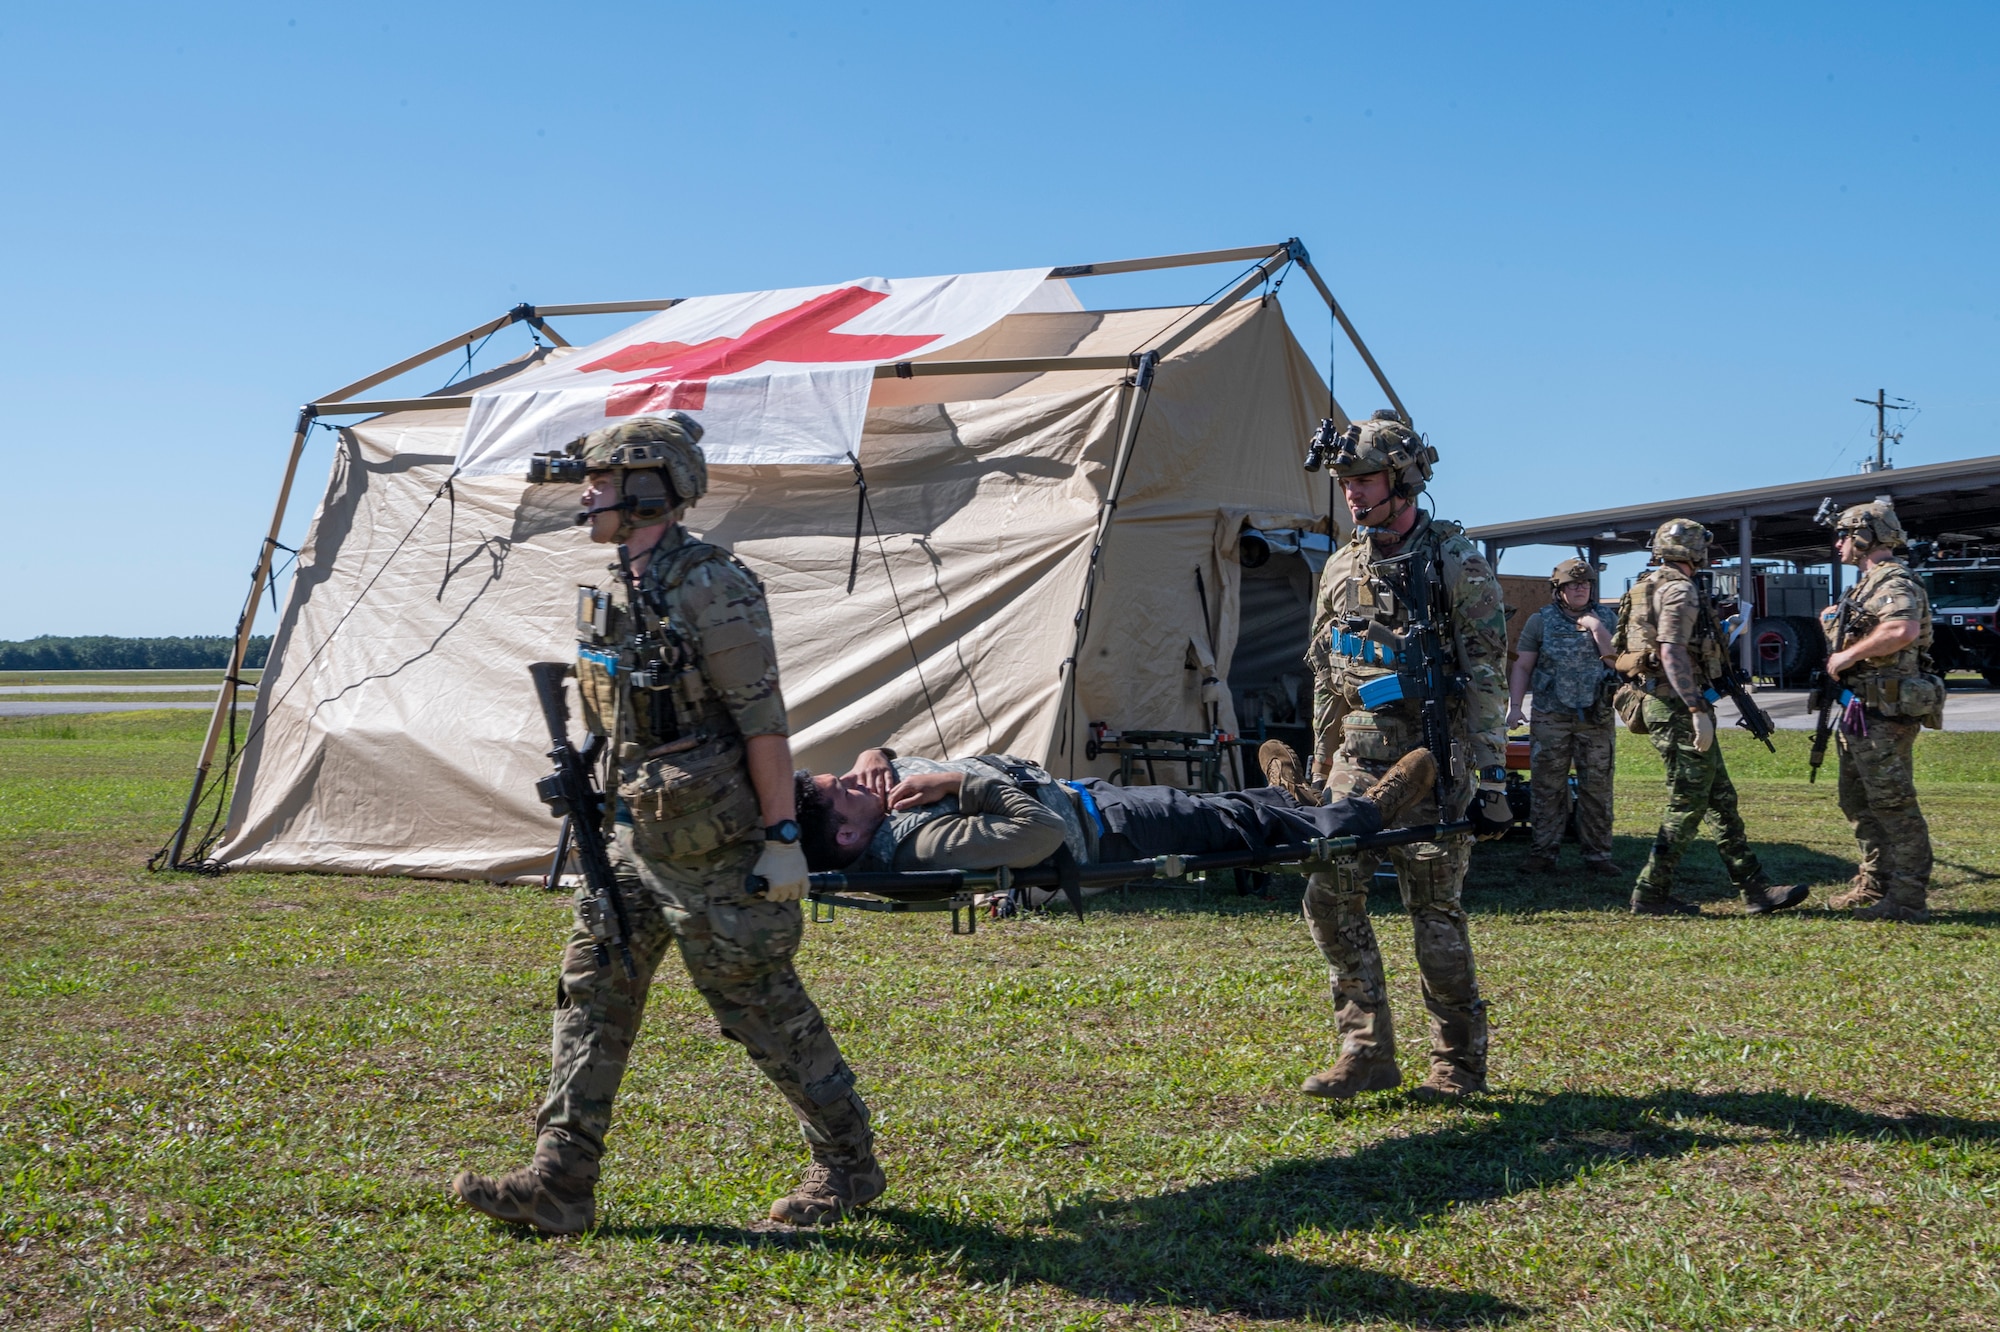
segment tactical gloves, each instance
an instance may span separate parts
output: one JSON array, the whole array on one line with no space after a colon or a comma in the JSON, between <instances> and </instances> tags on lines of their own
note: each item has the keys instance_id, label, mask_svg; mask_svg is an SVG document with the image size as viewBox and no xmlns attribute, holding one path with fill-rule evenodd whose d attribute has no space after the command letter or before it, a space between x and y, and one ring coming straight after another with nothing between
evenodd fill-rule
<instances>
[{"instance_id":1,"label":"tactical gloves","mask_svg":"<svg viewBox=\"0 0 2000 1332\"><path fill-rule=\"evenodd\" d=\"M768 840L751 873L765 883L761 893L767 900L775 902L797 902L807 893L809 872L805 853L797 843L784 843Z\"/></svg>"},{"instance_id":2,"label":"tactical gloves","mask_svg":"<svg viewBox=\"0 0 2000 1332\"><path fill-rule=\"evenodd\" d=\"M1715 743L1715 718L1713 712L1704 709L1693 712L1694 746L1698 753L1706 753Z\"/></svg>"}]
</instances>

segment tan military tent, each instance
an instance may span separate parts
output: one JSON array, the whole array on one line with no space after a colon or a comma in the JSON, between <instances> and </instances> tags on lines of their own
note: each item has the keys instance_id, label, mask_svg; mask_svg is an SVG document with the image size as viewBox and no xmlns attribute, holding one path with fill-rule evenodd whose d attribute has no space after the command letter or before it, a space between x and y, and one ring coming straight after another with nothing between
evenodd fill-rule
<instances>
[{"instance_id":1,"label":"tan military tent","mask_svg":"<svg viewBox=\"0 0 2000 1332\"><path fill-rule=\"evenodd\" d=\"M841 771L860 747L886 743L910 753L1014 752L1069 776L1107 771L1083 753L1088 728L1235 729L1239 702L1275 687L1272 680L1231 678L1238 658L1259 657L1263 676L1296 668L1309 585L1303 563L1259 567L1253 619L1272 641L1238 645L1245 614L1242 532L1327 531L1329 484L1300 466L1303 445L1330 398L1275 300L1256 290L1304 252L1294 244L1222 254L1257 264L1239 285L1209 306L1009 314L971 340L877 373L858 449L868 507L863 510L853 466L714 466L711 493L689 512L690 529L732 547L768 588L797 760L812 769ZM183 863L234 760L226 820L196 852L235 867L507 879L545 869L556 825L532 793L548 748L525 665L570 654L576 585L609 584L608 555L572 526L578 490L454 472L470 386L430 399L356 400L398 367L308 408L307 417L378 410L342 430L330 478L300 557L252 715L205 787L199 778L173 859ZM479 388L570 350L560 345L486 375ZM554 336L544 319L579 307L513 312Z\"/></svg>"}]
</instances>

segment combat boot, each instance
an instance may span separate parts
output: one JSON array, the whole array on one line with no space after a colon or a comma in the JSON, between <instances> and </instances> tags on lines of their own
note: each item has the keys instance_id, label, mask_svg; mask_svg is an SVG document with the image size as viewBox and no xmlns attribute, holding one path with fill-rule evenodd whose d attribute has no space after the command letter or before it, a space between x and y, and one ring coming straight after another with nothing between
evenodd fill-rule
<instances>
[{"instance_id":1,"label":"combat boot","mask_svg":"<svg viewBox=\"0 0 2000 1332\"><path fill-rule=\"evenodd\" d=\"M1435 761L1428 749L1418 748L1400 757L1362 796L1376 805L1385 828L1397 826L1400 817L1433 793L1437 772Z\"/></svg>"},{"instance_id":2,"label":"combat boot","mask_svg":"<svg viewBox=\"0 0 2000 1332\"><path fill-rule=\"evenodd\" d=\"M532 1162L496 1178L462 1170L451 1182L452 1192L470 1208L499 1221L531 1227L549 1235L573 1235L588 1230L595 1222L594 1189L600 1171L595 1156L565 1138L549 1135L540 1139Z\"/></svg>"},{"instance_id":3,"label":"combat boot","mask_svg":"<svg viewBox=\"0 0 2000 1332\"><path fill-rule=\"evenodd\" d=\"M1468 1096L1486 1093L1487 1087L1485 1076L1454 1063L1440 1061L1433 1064L1429 1077L1411 1092L1412 1098L1433 1102L1458 1100Z\"/></svg>"},{"instance_id":4,"label":"combat boot","mask_svg":"<svg viewBox=\"0 0 2000 1332\"><path fill-rule=\"evenodd\" d=\"M1645 916L1698 916L1702 913L1697 905L1669 896L1654 898L1643 897L1635 891L1630 900L1631 914Z\"/></svg>"},{"instance_id":5,"label":"combat boot","mask_svg":"<svg viewBox=\"0 0 2000 1332\"><path fill-rule=\"evenodd\" d=\"M1334 1065L1305 1079L1300 1089L1306 1095L1332 1100L1350 1099L1364 1092L1393 1090L1401 1084L1401 1072L1393 1056L1342 1054Z\"/></svg>"},{"instance_id":6,"label":"combat boot","mask_svg":"<svg viewBox=\"0 0 2000 1332\"><path fill-rule=\"evenodd\" d=\"M1857 874L1846 890L1828 899L1826 906L1828 910L1844 911L1870 907L1883 900L1885 894L1878 886Z\"/></svg>"},{"instance_id":7,"label":"combat boot","mask_svg":"<svg viewBox=\"0 0 2000 1332\"><path fill-rule=\"evenodd\" d=\"M1555 858L1536 854L1531 854L1523 859L1519 867L1521 873L1533 875L1541 875L1551 873L1557 865Z\"/></svg>"},{"instance_id":8,"label":"combat boot","mask_svg":"<svg viewBox=\"0 0 2000 1332\"><path fill-rule=\"evenodd\" d=\"M1748 915L1761 915L1791 909L1803 903L1809 895L1809 886L1804 884L1774 885L1757 879L1742 889Z\"/></svg>"},{"instance_id":9,"label":"combat boot","mask_svg":"<svg viewBox=\"0 0 2000 1332\"><path fill-rule=\"evenodd\" d=\"M1306 779L1303 766L1294 750L1282 740L1273 739L1265 742L1258 751L1258 761L1269 785L1282 790L1304 805L1316 805L1320 803L1320 792L1312 787Z\"/></svg>"},{"instance_id":10,"label":"combat boot","mask_svg":"<svg viewBox=\"0 0 2000 1332\"><path fill-rule=\"evenodd\" d=\"M1852 910L1851 918L1862 920L1882 920L1916 924L1928 923L1931 915L1922 899L1912 902L1906 897L1892 893L1869 905Z\"/></svg>"},{"instance_id":11,"label":"combat boot","mask_svg":"<svg viewBox=\"0 0 2000 1332\"><path fill-rule=\"evenodd\" d=\"M845 1168L815 1161L794 1191L773 1203L768 1214L772 1220L799 1227L814 1227L840 1219L880 1197L886 1189L886 1176L878 1161L871 1154L862 1166Z\"/></svg>"},{"instance_id":12,"label":"combat boot","mask_svg":"<svg viewBox=\"0 0 2000 1332\"><path fill-rule=\"evenodd\" d=\"M1600 860L1584 860L1583 869L1586 873L1603 877L1619 876L1621 872L1615 863L1607 858Z\"/></svg>"}]
</instances>

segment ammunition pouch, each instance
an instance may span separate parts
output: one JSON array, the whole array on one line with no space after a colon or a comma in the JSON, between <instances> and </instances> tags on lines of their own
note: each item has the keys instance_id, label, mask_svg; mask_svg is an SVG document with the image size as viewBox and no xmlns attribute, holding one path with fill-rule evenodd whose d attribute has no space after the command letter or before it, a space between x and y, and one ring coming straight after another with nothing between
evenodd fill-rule
<instances>
[{"instance_id":1,"label":"ammunition pouch","mask_svg":"<svg viewBox=\"0 0 2000 1332\"><path fill-rule=\"evenodd\" d=\"M749 777L744 747L740 737L730 733L676 752L657 755L622 766L618 797L633 819L635 849L645 858L668 860L704 855L725 846L750 839L761 831L761 808Z\"/></svg>"},{"instance_id":2,"label":"ammunition pouch","mask_svg":"<svg viewBox=\"0 0 2000 1332\"><path fill-rule=\"evenodd\" d=\"M1618 654L1615 660L1614 667L1620 675L1629 677L1649 673L1652 669L1656 669L1656 661L1653 653L1649 651L1625 651Z\"/></svg>"},{"instance_id":3,"label":"ammunition pouch","mask_svg":"<svg viewBox=\"0 0 2000 1332\"><path fill-rule=\"evenodd\" d=\"M1850 685L1868 708L1885 717L1918 721L1929 729L1941 729L1946 690L1942 678L1931 673L1906 676L1874 676Z\"/></svg>"},{"instance_id":4,"label":"ammunition pouch","mask_svg":"<svg viewBox=\"0 0 2000 1332\"><path fill-rule=\"evenodd\" d=\"M1352 711L1342 718L1342 750L1351 757L1369 762L1394 763L1418 745L1416 723L1404 717L1368 711Z\"/></svg>"},{"instance_id":5,"label":"ammunition pouch","mask_svg":"<svg viewBox=\"0 0 2000 1332\"><path fill-rule=\"evenodd\" d=\"M1620 722L1634 735L1645 735L1650 732L1644 716L1644 705L1649 693L1632 682L1621 683L1613 697L1612 706Z\"/></svg>"}]
</instances>

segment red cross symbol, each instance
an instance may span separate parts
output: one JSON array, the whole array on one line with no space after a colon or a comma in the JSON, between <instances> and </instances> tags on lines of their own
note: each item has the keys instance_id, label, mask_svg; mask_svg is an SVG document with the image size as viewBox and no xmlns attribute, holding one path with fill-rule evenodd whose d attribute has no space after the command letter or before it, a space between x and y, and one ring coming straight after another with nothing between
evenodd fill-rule
<instances>
[{"instance_id":1,"label":"red cross symbol","mask_svg":"<svg viewBox=\"0 0 2000 1332\"><path fill-rule=\"evenodd\" d=\"M631 345L578 368L579 373L600 370L651 372L616 385L609 396L605 414L613 417L676 409L698 410L704 406L708 380L774 361L797 363L893 360L936 339L939 335L851 335L831 331L888 298L887 293L846 286L754 323L742 335L709 339L699 343L649 342Z\"/></svg>"}]
</instances>

